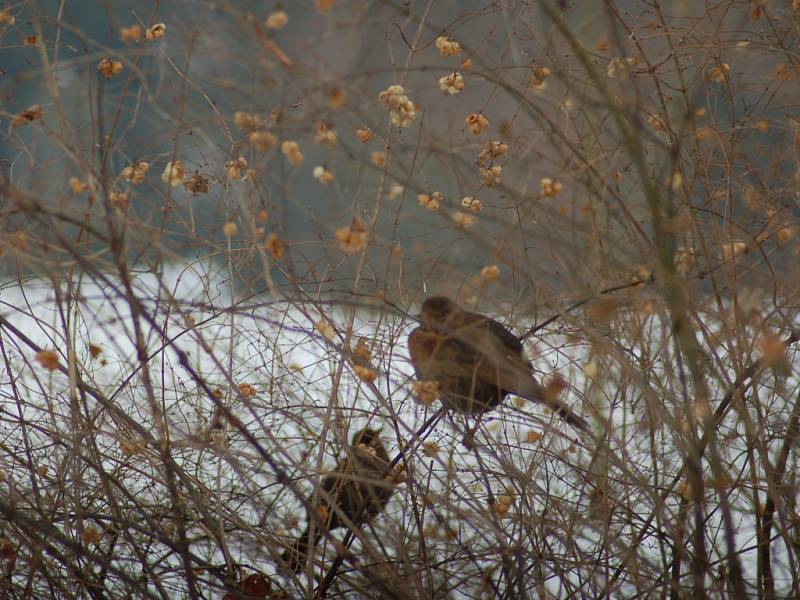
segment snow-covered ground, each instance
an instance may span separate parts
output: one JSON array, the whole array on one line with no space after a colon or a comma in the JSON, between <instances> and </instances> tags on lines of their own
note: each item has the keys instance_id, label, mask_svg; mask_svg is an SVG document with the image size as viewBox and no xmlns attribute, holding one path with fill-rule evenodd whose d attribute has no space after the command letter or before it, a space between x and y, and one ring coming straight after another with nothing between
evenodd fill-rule
<instances>
[{"instance_id":1,"label":"snow-covered ground","mask_svg":"<svg viewBox=\"0 0 800 600\"><path fill-rule=\"evenodd\" d=\"M227 558L269 573L289 591L295 583L276 572L276 558L305 521L299 496L310 494L315 477L333 466L344 442L363 426L379 427L392 456L409 443L407 478L383 514L364 530L364 541L388 563L374 570L381 581L405 581L409 597L430 597L434 589L451 590L451 597L477 597L516 573L531 594L542 585L558 598L598 590L612 579L620 596L667 585L657 577L668 570L684 486L667 490L682 464L683 442L669 426L653 429L648 418L680 417L679 407L662 400L655 391L669 389L668 352L658 346L658 316L649 322L653 364L633 374L623 358L565 333L551 332L529 345L537 370L549 375L556 370L571 387L561 396L585 416L597 410L613 424L603 443L603 426L596 422L597 440L586 439L536 406L513 399L485 419L474 451L462 446L463 420L448 416L417 439L415 433L437 408L421 405L413 395L405 338L415 322L398 312L339 302L291 301L233 291L214 268L199 265L136 275L136 303L127 302L118 282L76 281L55 291L45 279L3 284L0 314L35 345L56 352L65 372L43 368L33 348L7 328L2 331L4 367L0 376L3 494L20 512L50 520L61 533L101 555L113 547L107 585L121 591L145 569L151 572L146 589L154 596L184 597L185 584L180 557L168 547L176 538L174 515L183 514L195 566L224 564ZM716 445L729 480L716 487L727 495L746 579L754 581L756 566L751 484L764 485L761 466L753 464L741 419L727 418ZM708 547L711 562L726 554L718 489L706 488ZM378 377L371 383L357 378L342 351L347 337L353 349L362 338ZM766 376L761 391L771 434L789 414ZM773 561L779 589L789 584L786 544L775 543ZM136 355L136 322L146 345L146 361ZM363 580L349 572L343 587L358 590ZM199 568L203 590L220 582ZM220 404L238 419L238 424L221 416ZM713 399L725 393L709 380ZM781 382L786 390L797 384L791 376ZM333 327L333 335L318 323L324 319ZM335 553L330 543L324 553L330 560ZM86 532L100 531L99 544ZM584 368L592 360L601 372ZM164 459L164 438L171 462Z\"/></svg>"}]
</instances>

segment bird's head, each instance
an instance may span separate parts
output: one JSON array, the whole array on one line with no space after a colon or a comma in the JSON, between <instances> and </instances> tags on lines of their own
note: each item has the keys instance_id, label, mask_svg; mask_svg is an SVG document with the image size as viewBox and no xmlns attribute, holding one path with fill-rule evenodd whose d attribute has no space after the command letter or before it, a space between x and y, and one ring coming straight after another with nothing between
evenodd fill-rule
<instances>
[{"instance_id":1,"label":"bird's head","mask_svg":"<svg viewBox=\"0 0 800 600\"><path fill-rule=\"evenodd\" d=\"M449 316L458 310L458 306L448 298L444 296L433 296L425 300L421 308L421 311L418 318L424 326L431 326L444 323L448 320Z\"/></svg>"},{"instance_id":2,"label":"bird's head","mask_svg":"<svg viewBox=\"0 0 800 600\"><path fill-rule=\"evenodd\" d=\"M371 448L379 448L382 444L380 437L380 429L377 430L366 428L359 431L354 434L352 440L352 446L357 448L361 445L365 445Z\"/></svg>"}]
</instances>

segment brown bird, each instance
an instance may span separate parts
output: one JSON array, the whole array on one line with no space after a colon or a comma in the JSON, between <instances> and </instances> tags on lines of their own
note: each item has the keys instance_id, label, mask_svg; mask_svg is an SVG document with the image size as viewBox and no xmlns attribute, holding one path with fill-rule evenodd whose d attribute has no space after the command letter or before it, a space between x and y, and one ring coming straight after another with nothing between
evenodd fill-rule
<instances>
[{"instance_id":1,"label":"brown bird","mask_svg":"<svg viewBox=\"0 0 800 600\"><path fill-rule=\"evenodd\" d=\"M463 310L448 298L434 295L424 302L418 318L421 324L409 335L408 344L412 363L420 380L437 382L440 399L446 408L469 415L480 415L501 403L507 395L512 394L546 405L571 425L585 432L590 431L587 422L556 398L549 397L535 378L532 368L525 357L522 344L518 338L497 321L476 313Z\"/></svg>"},{"instance_id":2,"label":"brown bird","mask_svg":"<svg viewBox=\"0 0 800 600\"><path fill-rule=\"evenodd\" d=\"M391 461L377 431L366 428L354 434L351 447L346 447L346 456L337 464L335 471L323 478L319 492L319 503L315 508L316 516L308 515L308 524L304 532L281 557L289 570L296 573L302 570L308 558L309 546L314 547L324 534L336 528L358 526L367 522L384 509L394 491L395 481L393 474L389 473Z\"/></svg>"}]
</instances>

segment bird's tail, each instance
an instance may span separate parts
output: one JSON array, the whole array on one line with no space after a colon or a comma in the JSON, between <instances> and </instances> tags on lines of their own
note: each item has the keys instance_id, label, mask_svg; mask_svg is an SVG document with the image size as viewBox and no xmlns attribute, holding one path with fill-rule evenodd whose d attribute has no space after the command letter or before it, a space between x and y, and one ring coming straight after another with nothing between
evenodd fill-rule
<instances>
[{"instance_id":1,"label":"bird's tail","mask_svg":"<svg viewBox=\"0 0 800 600\"><path fill-rule=\"evenodd\" d=\"M525 379L520 378L516 387L512 392L535 402L541 403L548 407L560 417L572 426L586 433L592 432L588 422L578 415L567 405L533 379L529 377Z\"/></svg>"},{"instance_id":2,"label":"bird's tail","mask_svg":"<svg viewBox=\"0 0 800 600\"><path fill-rule=\"evenodd\" d=\"M572 426L586 433L592 432L587 421L572 411L572 409L561 401L555 398L546 398L547 394L544 394L540 401L546 405L568 423Z\"/></svg>"},{"instance_id":3,"label":"bird's tail","mask_svg":"<svg viewBox=\"0 0 800 600\"><path fill-rule=\"evenodd\" d=\"M303 569L308 559L309 543L309 532L308 527L283 554L281 558L290 572L297 573ZM315 529L313 544L314 546L321 535Z\"/></svg>"}]
</instances>

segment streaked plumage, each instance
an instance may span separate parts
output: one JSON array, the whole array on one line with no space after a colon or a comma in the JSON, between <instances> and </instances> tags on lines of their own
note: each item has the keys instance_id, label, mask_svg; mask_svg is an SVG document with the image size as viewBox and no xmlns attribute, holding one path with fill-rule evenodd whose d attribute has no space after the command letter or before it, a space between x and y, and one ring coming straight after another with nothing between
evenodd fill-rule
<instances>
[{"instance_id":1,"label":"streaked plumage","mask_svg":"<svg viewBox=\"0 0 800 600\"><path fill-rule=\"evenodd\" d=\"M308 524L304 532L281 557L291 572L298 572L303 568L308 558L309 542L313 547L326 532L341 527L357 526L367 522L385 508L394 490L394 484L391 476L387 474L391 461L376 430L364 429L353 435L352 446L346 448L346 455L337 465L334 471L323 478L318 495L317 516L310 539L309 532L312 528L312 516L308 516Z\"/></svg>"}]
</instances>

